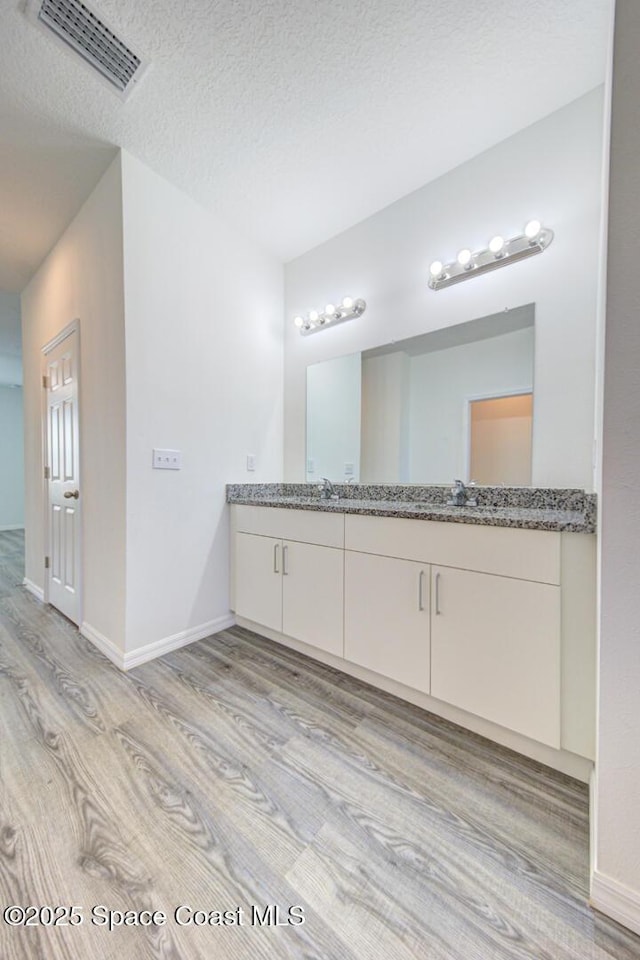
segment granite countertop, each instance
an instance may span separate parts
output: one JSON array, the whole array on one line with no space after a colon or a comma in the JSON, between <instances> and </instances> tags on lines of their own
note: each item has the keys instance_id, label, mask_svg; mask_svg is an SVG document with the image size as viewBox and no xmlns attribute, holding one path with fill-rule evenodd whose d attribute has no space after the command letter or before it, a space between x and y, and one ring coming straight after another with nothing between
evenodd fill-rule
<instances>
[{"instance_id":1,"label":"granite countertop","mask_svg":"<svg viewBox=\"0 0 640 960\"><path fill-rule=\"evenodd\" d=\"M406 485L334 485L338 496L337 500L320 499L318 484L229 484L227 488L227 502L237 504L416 519L529 529L586 533L594 533L596 528L596 496L577 489L478 487L473 490L479 505L459 507L447 505L451 487Z\"/></svg>"}]
</instances>

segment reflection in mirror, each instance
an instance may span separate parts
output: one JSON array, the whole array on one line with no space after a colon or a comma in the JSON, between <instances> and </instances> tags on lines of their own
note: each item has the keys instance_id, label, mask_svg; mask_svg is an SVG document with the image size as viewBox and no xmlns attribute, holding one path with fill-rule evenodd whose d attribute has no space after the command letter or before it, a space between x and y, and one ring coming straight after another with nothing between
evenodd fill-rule
<instances>
[{"instance_id":1,"label":"reflection in mirror","mask_svg":"<svg viewBox=\"0 0 640 960\"><path fill-rule=\"evenodd\" d=\"M352 479L365 483L400 483L445 484L455 477L484 484L531 485L531 453L533 424L534 304L524 306L363 352L309 366L307 372L307 481L319 480L324 476L343 482Z\"/></svg>"},{"instance_id":2,"label":"reflection in mirror","mask_svg":"<svg viewBox=\"0 0 640 960\"><path fill-rule=\"evenodd\" d=\"M357 353L337 358L310 366L307 371L307 479L321 481L324 476L330 479L358 478L360 474L361 389L361 354Z\"/></svg>"},{"instance_id":3,"label":"reflection in mirror","mask_svg":"<svg viewBox=\"0 0 640 960\"><path fill-rule=\"evenodd\" d=\"M470 461L469 475L479 484L490 485L502 483L508 486L523 486L531 484L531 473L533 394L529 392L521 394L470 400L470 435L469 439Z\"/></svg>"}]
</instances>

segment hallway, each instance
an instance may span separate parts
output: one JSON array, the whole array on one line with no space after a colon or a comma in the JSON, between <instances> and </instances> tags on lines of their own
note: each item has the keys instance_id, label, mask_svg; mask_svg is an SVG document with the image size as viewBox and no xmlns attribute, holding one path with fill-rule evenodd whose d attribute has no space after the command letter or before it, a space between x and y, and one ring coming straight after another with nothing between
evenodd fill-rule
<instances>
[{"instance_id":1,"label":"hallway","mask_svg":"<svg viewBox=\"0 0 640 960\"><path fill-rule=\"evenodd\" d=\"M640 939L585 906L588 877L587 787L238 627L122 674L61 617L22 588L23 534L0 534L0 905L80 907L82 924L12 928L0 920L1 960L92 958L96 960L143 960L147 958L251 960L525 960L638 960ZM109 930L91 919L95 904L116 911L164 911L165 925ZM197 925L194 912L228 911L228 926ZM268 904L279 906L280 926L257 925ZM288 909L302 905L306 923L287 925Z\"/></svg>"}]
</instances>

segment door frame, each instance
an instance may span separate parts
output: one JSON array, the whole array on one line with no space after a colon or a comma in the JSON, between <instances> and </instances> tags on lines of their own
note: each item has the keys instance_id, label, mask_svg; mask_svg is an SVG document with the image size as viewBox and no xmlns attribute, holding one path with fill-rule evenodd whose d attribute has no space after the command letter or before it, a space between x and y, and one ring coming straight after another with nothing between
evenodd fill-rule
<instances>
[{"instance_id":1,"label":"door frame","mask_svg":"<svg viewBox=\"0 0 640 960\"><path fill-rule=\"evenodd\" d=\"M78 422L78 433L80 448L77 464L79 486L81 482L82 469L81 414L81 351L80 318L75 318L63 328L41 348L40 382L41 402L41 457L43 536L43 565L45 556L50 556L50 533L48 483L44 475L44 469L48 461L48 415L47 392L43 385L43 378L46 374L47 356L71 335L76 334L77 354L76 361L78 402L77 406ZM84 511L81 507L80 514L78 538L79 542L78 589L78 614L79 624L83 624L84 595L83 590L84 555L83 544L83 517ZM43 599L45 603L49 603L49 570L44 570Z\"/></svg>"},{"instance_id":2,"label":"door frame","mask_svg":"<svg viewBox=\"0 0 640 960\"><path fill-rule=\"evenodd\" d=\"M463 481L468 484L473 479L470 475L471 447L471 404L476 401L505 398L532 394L532 409L535 403L534 390L532 385L527 387L507 389L498 391L489 391L485 393L469 395L465 396L463 406L463 436L464 440L463 459ZM533 445L533 412L532 414L532 449Z\"/></svg>"}]
</instances>

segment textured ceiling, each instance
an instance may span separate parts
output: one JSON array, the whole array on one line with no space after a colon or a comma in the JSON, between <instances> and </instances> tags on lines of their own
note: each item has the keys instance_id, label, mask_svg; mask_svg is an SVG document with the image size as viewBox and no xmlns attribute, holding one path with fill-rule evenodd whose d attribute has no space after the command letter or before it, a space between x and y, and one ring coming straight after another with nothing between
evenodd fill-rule
<instances>
[{"instance_id":1,"label":"textured ceiling","mask_svg":"<svg viewBox=\"0 0 640 960\"><path fill-rule=\"evenodd\" d=\"M465 5L443 0L220 0L102 0L93 6L151 67L129 100L124 104L83 63L61 49L25 19L22 0L4 0L0 6L0 289L20 289L111 160L114 146L122 146L212 210L224 215L282 259L291 259L603 82L612 0L476 0Z\"/></svg>"}]
</instances>

